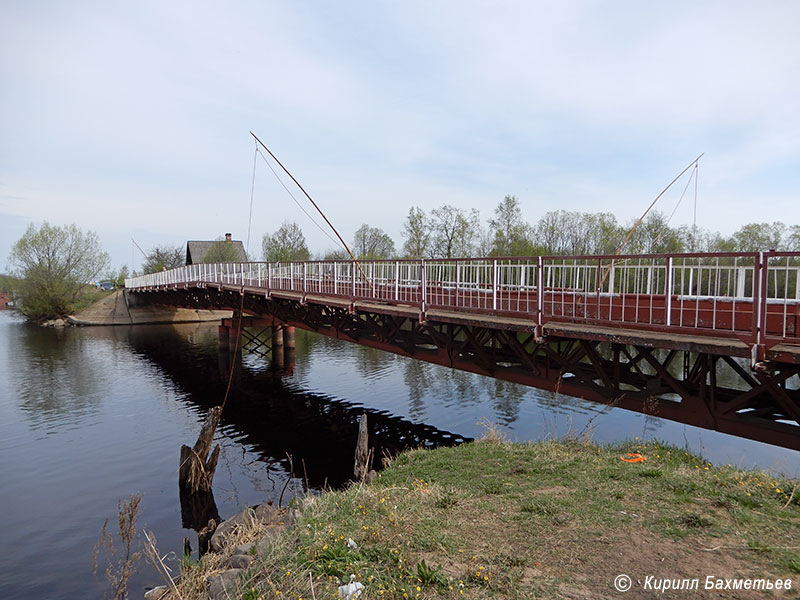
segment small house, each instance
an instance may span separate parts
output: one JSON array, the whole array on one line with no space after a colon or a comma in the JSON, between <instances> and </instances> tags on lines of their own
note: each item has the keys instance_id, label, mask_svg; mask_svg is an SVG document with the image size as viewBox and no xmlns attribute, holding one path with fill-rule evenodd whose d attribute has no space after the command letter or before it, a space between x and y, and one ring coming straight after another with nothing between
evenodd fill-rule
<instances>
[{"instance_id":1,"label":"small house","mask_svg":"<svg viewBox=\"0 0 800 600\"><path fill-rule=\"evenodd\" d=\"M203 263L232 262L247 262L248 260L242 241L236 240L232 240L231 233L225 233L225 240L207 241L188 241L186 252L186 265Z\"/></svg>"}]
</instances>

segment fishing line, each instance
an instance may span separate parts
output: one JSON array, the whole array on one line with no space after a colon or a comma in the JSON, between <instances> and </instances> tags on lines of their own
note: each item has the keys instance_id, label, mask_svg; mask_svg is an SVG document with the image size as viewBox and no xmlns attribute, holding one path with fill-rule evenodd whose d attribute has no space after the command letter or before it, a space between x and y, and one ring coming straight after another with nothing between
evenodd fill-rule
<instances>
[{"instance_id":1,"label":"fishing line","mask_svg":"<svg viewBox=\"0 0 800 600\"><path fill-rule=\"evenodd\" d=\"M251 187L250 201L246 245L246 254L248 259L250 258L249 249L251 234L251 229L253 209L254 193L258 147L256 143L255 145L254 152L253 169Z\"/></svg>"},{"instance_id":2,"label":"fishing line","mask_svg":"<svg viewBox=\"0 0 800 600\"><path fill-rule=\"evenodd\" d=\"M696 164L695 168L692 172L674 208L669 217L666 221L662 230L658 235L653 242L653 248L658 243L669 230L669 224L674 216L695 176L696 172Z\"/></svg>"},{"instance_id":3,"label":"fishing line","mask_svg":"<svg viewBox=\"0 0 800 600\"><path fill-rule=\"evenodd\" d=\"M670 188L673 184L685 174L692 166L696 166L704 154L703 152L679 173L658 195L644 212L628 233L623 241L614 254L619 256L632 235L648 213L656 203ZM612 260L606 270L597 288L601 289L608 276L615 264L614 260Z\"/></svg>"},{"instance_id":4,"label":"fishing line","mask_svg":"<svg viewBox=\"0 0 800 600\"><path fill-rule=\"evenodd\" d=\"M339 233L318 205L300 183L267 146L251 131L251 134L259 144L292 180L303 193L335 234L344 248L348 253L356 266L359 270L365 281L369 284L375 294L375 288L374 284L367 275L362 266Z\"/></svg>"},{"instance_id":5,"label":"fishing line","mask_svg":"<svg viewBox=\"0 0 800 600\"><path fill-rule=\"evenodd\" d=\"M617 250L615 254L619 255L622 251L632 235L652 208L661 197L668 191L670 187L694 165L695 165L704 154L702 153L676 176L653 201L634 225L629 232Z\"/></svg>"},{"instance_id":6,"label":"fishing line","mask_svg":"<svg viewBox=\"0 0 800 600\"><path fill-rule=\"evenodd\" d=\"M696 241L697 225L696 227L697 213L697 198L698 188L699 168L699 164L695 164L695 178L694 201L693 230L692 243L692 252L695 252Z\"/></svg>"},{"instance_id":7,"label":"fishing line","mask_svg":"<svg viewBox=\"0 0 800 600\"><path fill-rule=\"evenodd\" d=\"M257 150L259 155L281 185L287 193L308 218L319 228L321 232L335 244L339 246L343 246L340 242L332 237L311 215L302 205L292 193L291 191L284 182L267 159L261 152Z\"/></svg>"}]
</instances>

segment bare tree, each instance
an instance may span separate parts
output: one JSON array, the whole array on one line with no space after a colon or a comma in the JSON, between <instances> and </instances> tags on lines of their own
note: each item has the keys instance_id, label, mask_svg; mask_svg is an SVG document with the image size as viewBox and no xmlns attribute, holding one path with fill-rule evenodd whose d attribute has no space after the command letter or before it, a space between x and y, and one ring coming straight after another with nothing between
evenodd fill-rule
<instances>
[{"instance_id":1,"label":"bare tree","mask_svg":"<svg viewBox=\"0 0 800 600\"><path fill-rule=\"evenodd\" d=\"M657 211L652 211L641 223L630 238L622 253L627 254L645 254L682 252L684 250L683 239L678 230L669 227L666 216L662 213ZM636 221L631 221L626 228L626 233L633 225Z\"/></svg>"},{"instance_id":2,"label":"bare tree","mask_svg":"<svg viewBox=\"0 0 800 600\"><path fill-rule=\"evenodd\" d=\"M466 211L447 204L433 210L431 216L432 232L431 255L437 258L445 258L468 257L473 253L475 247L476 235L480 228L479 213L474 209Z\"/></svg>"},{"instance_id":3,"label":"bare tree","mask_svg":"<svg viewBox=\"0 0 800 600\"><path fill-rule=\"evenodd\" d=\"M786 237L785 247L786 251L793 252L800 252L800 225L795 225L790 227L789 231Z\"/></svg>"},{"instance_id":4,"label":"bare tree","mask_svg":"<svg viewBox=\"0 0 800 600\"><path fill-rule=\"evenodd\" d=\"M624 233L618 225L614 216L609 213L585 213L559 210L546 213L538 222L534 228L534 237L543 252L550 254L582 255L589 254L613 254L624 238Z\"/></svg>"},{"instance_id":5,"label":"bare tree","mask_svg":"<svg viewBox=\"0 0 800 600\"><path fill-rule=\"evenodd\" d=\"M409 258L423 258L430 255L431 230L431 225L427 216L423 210L418 207L412 207L407 215L402 235L405 239L403 250L404 255Z\"/></svg>"},{"instance_id":6,"label":"bare tree","mask_svg":"<svg viewBox=\"0 0 800 600\"><path fill-rule=\"evenodd\" d=\"M179 246L165 245L154 246L149 252L142 267L144 274L154 273L167 269L177 268L185 264L185 259L184 248Z\"/></svg>"},{"instance_id":7,"label":"bare tree","mask_svg":"<svg viewBox=\"0 0 800 600\"><path fill-rule=\"evenodd\" d=\"M330 249L318 256L318 257L321 260L349 261L351 258L347 251L342 248L337 249Z\"/></svg>"},{"instance_id":8,"label":"bare tree","mask_svg":"<svg viewBox=\"0 0 800 600\"><path fill-rule=\"evenodd\" d=\"M379 228L373 227L364 224L354 233L353 244L353 251L359 259L373 260L391 258L395 253L394 243L389 235Z\"/></svg>"},{"instance_id":9,"label":"bare tree","mask_svg":"<svg viewBox=\"0 0 800 600\"><path fill-rule=\"evenodd\" d=\"M521 256L533 254L535 250L531 240L532 236L531 227L523 220L518 198L512 195L506 195L504 199L495 207L494 216L489 222L489 230L492 240L490 251L492 256Z\"/></svg>"}]
</instances>

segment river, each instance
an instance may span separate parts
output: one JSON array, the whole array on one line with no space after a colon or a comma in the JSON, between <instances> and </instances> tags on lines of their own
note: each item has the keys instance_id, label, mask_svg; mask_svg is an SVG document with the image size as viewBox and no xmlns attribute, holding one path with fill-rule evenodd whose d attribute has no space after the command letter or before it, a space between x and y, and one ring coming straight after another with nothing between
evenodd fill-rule
<instances>
[{"instance_id":1,"label":"river","mask_svg":"<svg viewBox=\"0 0 800 600\"><path fill-rule=\"evenodd\" d=\"M0 527L4 539L0 562L0 599L35 598L64 599L102 597L107 588L102 555L97 575L92 570L92 552L106 517L115 529L117 503L135 493L142 494L138 526L154 533L160 550L176 570L185 536L196 546L195 532L183 527L177 479L179 445L194 443L206 410L222 400L227 382L227 362L217 349L216 324L201 324L51 329L30 325L8 310L0 313ZM297 330L294 372L276 374L261 356L246 353L238 367L217 439L222 449L214 481L215 504L224 518L248 505L292 496L344 483L351 470L358 416L366 411L380 452L393 453L406 446L456 443L482 435L481 421L500 424L511 440L536 440L589 431L597 443L635 438L656 438L701 453L710 461L800 476L796 452L437 366ZM140 598L146 587L161 583L155 569L143 559L129 584L130 598Z\"/></svg>"}]
</instances>

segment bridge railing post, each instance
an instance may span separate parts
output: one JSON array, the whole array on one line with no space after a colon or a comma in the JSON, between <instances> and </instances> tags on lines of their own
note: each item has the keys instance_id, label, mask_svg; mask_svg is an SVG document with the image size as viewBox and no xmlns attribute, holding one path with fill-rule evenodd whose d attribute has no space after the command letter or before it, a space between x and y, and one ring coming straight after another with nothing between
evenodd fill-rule
<instances>
[{"instance_id":1,"label":"bridge railing post","mask_svg":"<svg viewBox=\"0 0 800 600\"><path fill-rule=\"evenodd\" d=\"M350 266L351 274L351 295L354 301L355 300L356 294L356 269L357 269L355 261L352 261Z\"/></svg>"},{"instance_id":2,"label":"bridge railing post","mask_svg":"<svg viewBox=\"0 0 800 600\"><path fill-rule=\"evenodd\" d=\"M764 252L760 252L754 256L753 283L753 298L752 331L753 344L751 350L751 361L753 365L758 361L762 359L761 352L766 321L768 278L767 260Z\"/></svg>"},{"instance_id":3,"label":"bridge railing post","mask_svg":"<svg viewBox=\"0 0 800 600\"><path fill-rule=\"evenodd\" d=\"M426 310L427 292L426 263L423 258L420 260L421 266L420 276L421 294L421 310L424 315L425 310Z\"/></svg>"},{"instance_id":4,"label":"bridge railing post","mask_svg":"<svg viewBox=\"0 0 800 600\"><path fill-rule=\"evenodd\" d=\"M338 290L339 268L339 263L334 261L333 266L333 285L334 295L338 295Z\"/></svg>"},{"instance_id":5,"label":"bridge railing post","mask_svg":"<svg viewBox=\"0 0 800 600\"><path fill-rule=\"evenodd\" d=\"M492 306L493 310L497 311L498 289L498 264L496 259L493 259L492 264Z\"/></svg>"},{"instance_id":6,"label":"bridge railing post","mask_svg":"<svg viewBox=\"0 0 800 600\"><path fill-rule=\"evenodd\" d=\"M602 281L601 277L602 265L602 259L598 258L597 261L597 265L595 271L595 281L594 286L596 291L595 296L595 313L594 318L599 319L601 318L601 293ZM589 284L587 275L587 290Z\"/></svg>"},{"instance_id":7,"label":"bridge railing post","mask_svg":"<svg viewBox=\"0 0 800 600\"><path fill-rule=\"evenodd\" d=\"M396 302L399 301L399 289L400 269L400 265L399 261L395 261L395 267L394 265L395 274L394 272L395 278L394 276L395 282L395 289L394 298Z\"/></svg>"},{"instance_id":8,"label":"bridge railing post","mask_svg":"<svg viewBox=\"0 0 800 600\"><path fill-rule=\"evenodd\" d=\"M541 327L544 323L544 261L542 256L537 257L537 279L536 283L537 305L537 325Z\"/></svg>"},{"instance_id":9,"label":"bridge railing post","mask_svg":"<svg viewBox=\"0 0 800 600\"><path fill-rule=\"evenodd\" d=\"M673 282L673 257L669 256L667 259L666 270L665 295L665 322L666 326L671 326L671 319L672 305L671 301Z\"/></svg>"}]
</instances>

